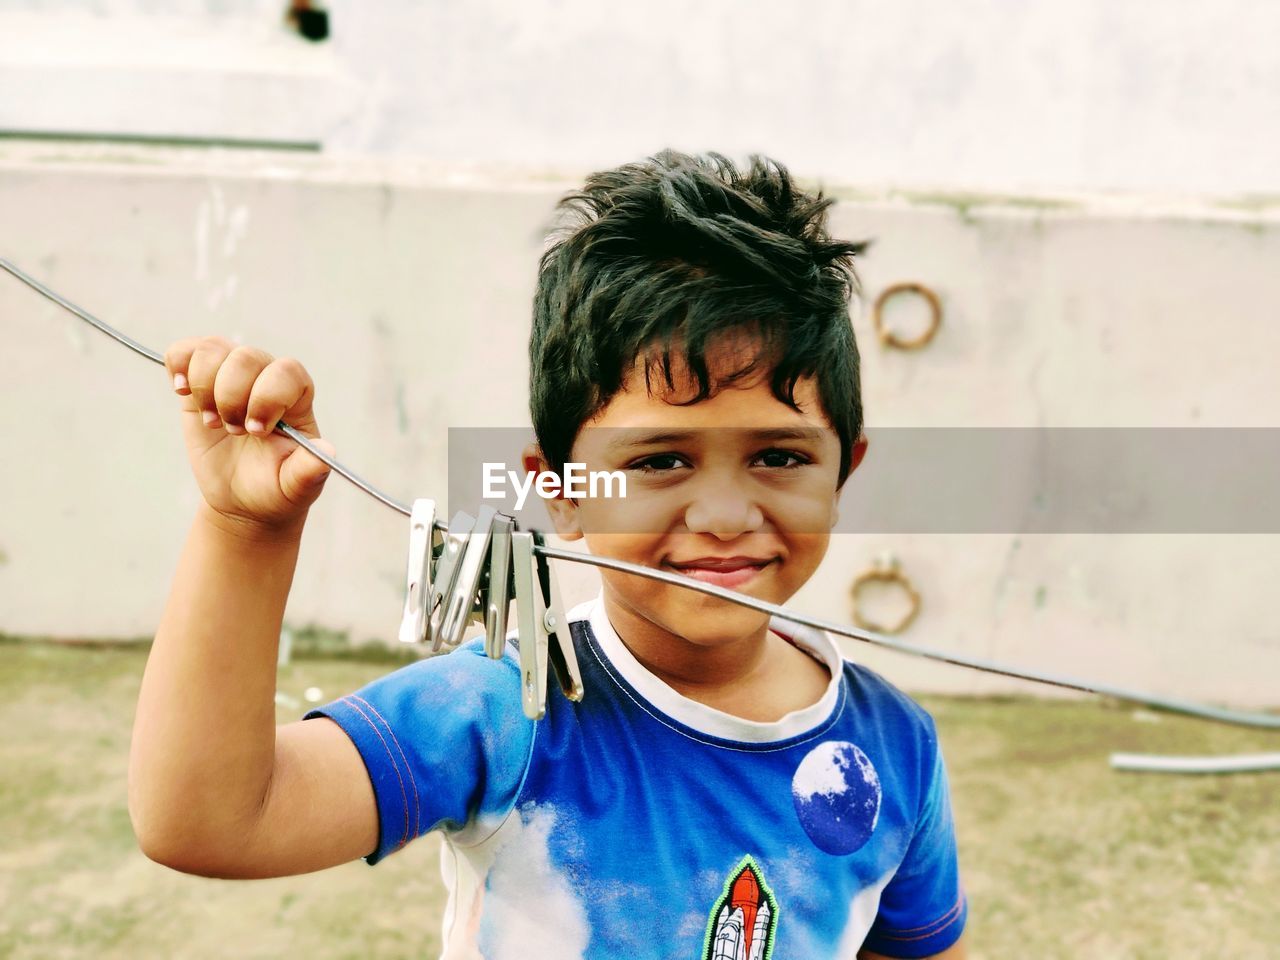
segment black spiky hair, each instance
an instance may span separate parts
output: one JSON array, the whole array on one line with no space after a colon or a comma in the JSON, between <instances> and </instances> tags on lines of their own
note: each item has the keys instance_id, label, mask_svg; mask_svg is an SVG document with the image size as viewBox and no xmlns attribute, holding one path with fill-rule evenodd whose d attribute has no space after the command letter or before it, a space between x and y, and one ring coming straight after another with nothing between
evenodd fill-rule
<instances>
[{"instance_id":1,"label":"black spiky hair","mask_svg":"<svg viewBox=\"0 0 1280 960\"><path fill-rule=\"evenodd\" d=\"M794 388L799 379L814 376L823 411L840 437L842 456L839 485L847 478L850 451L863 427L859 377L859 355L848 312L849 299L859 290L853 260L867 245L831 239L825 226L832 199L798 188L785 166L754 154L744 172L721 154L689 155L667 149L644 161L589 175L583 188L562 198L556 208L563 218L540 262L530 343L531 411L536 437L551 467L561 472L580 429L616 395L639 356L644 358L647 386L655 364L671 390L672 351L677 350L700 386L692 404L770 364L770 388L778 399L795 409ZM705 354L709 341L722 334L745 331L757 337L764 347L747 364L712 383Z\"/></svg>"}]
</instances>

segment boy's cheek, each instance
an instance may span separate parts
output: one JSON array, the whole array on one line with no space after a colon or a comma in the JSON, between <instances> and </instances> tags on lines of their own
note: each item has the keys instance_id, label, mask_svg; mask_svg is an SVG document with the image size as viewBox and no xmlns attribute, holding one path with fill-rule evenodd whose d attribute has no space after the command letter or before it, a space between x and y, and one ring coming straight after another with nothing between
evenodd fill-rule
<instances>
[{"instance_id":1,"label":"boy's cheek","mask_svg":"<svg viewBox=\"0 0 1280 960\"><path fill-rule=\"evenodd\" d=\"M772 503L766 504L766 513L779 533L789 536L828 538L838 515L836 511L837 502L829 488L824 487L779 497Z\"/></svg>"},{"instance_id":2,"label":"boy's cheek","mask_svg":"<svg viewBox=\"0 0 1280 960\"><path fill-rule=\"evenodd\" d=\"M830 545L831 536L829 531L802 534L792 538L794 566L794 575L800 579L800 583L796 585L795 590L810 578L825 557Z\"/></svg>"},{"instance_id":3,"label":"boy's cheek","mask_svg":"<svg viewBox=\"0 0 1280 960\"><path fill-rule=\"evenodd\" d=\"M653 555L658 551L660 538L650 535L621 532L612 532L586 527L584 534L588 548L595 555L650 565L657 560Z\"/></svg>"}]
</instances>

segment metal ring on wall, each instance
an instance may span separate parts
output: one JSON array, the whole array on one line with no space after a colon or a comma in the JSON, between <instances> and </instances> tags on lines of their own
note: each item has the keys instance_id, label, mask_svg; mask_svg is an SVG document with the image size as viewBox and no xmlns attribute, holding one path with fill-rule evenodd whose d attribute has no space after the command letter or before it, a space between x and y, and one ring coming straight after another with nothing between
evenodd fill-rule
<instances>
[{"instance_id":1,"label":"metal ring on wall","mask_svg":"<svg viewBox=\"0 0 1280 960\"><path fill-rule=\"evenodd\" d=\"M911 582L900 570L898 562L892 553L886 553L876 560L872 568L860 574L854 579L850 591L852 602L852 616L856 624L864 629L888 635L901 633L911 624L919 611L921 598ZM872 581L898 583L905 591L911 603L909 611L897 624L890 626L883 626L867 619L861 615L859 608L859 593L863 586Z\"/></svg>"},{"instance_id":2,"label":"metal ring on wall","mask_svg":"<svg viewBox=\"0 0 1280 960\"><path fill-rule=\"evenodd\" d=\"M913 350L921 348L931 340L940 326L942 311L940 299L929 287L917 282L901 282L889 286L879 294L873 305L872 317L880 343L904 350ZM930 309L930 324L923 333L912 339L903 339L884 326L882 315L884 306L891 297L905 293L916 293L926 300Z\"/></svg>"}]
</instances>

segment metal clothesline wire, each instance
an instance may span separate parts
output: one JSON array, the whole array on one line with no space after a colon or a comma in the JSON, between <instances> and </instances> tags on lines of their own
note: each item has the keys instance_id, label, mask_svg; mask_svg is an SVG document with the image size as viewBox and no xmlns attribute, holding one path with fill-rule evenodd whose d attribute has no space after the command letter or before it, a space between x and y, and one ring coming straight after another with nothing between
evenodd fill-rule
<instances>
[{"instance_id":1,"label":"metal clothesline wire","mask_svg":"<svg viewBox=\"0 0 1280 960\"><path fill-rule=\"evenodd\" d=\"M640 576L699 592L796 623L907 654L985 672L1107 697L1174 713L1241 726L1280 730L1280 715L1233 710L1039 671L1017 668L996 662L906 643L876 632L799 613L741 593L681 576L613 559L541 545L534 551L548 558L586 564ZM156 363L164 365L163 356L123 334L38 282L7 260L0 257L0 267L37 292L130 349ZM310 443L307 438L282 421L275 426L278 431L298 443L340 475L383 504L408 517L412 512L407 505L389 496ZM437 520L436 527L444 530L448 526Z\"/></svg>"}]
</instances>

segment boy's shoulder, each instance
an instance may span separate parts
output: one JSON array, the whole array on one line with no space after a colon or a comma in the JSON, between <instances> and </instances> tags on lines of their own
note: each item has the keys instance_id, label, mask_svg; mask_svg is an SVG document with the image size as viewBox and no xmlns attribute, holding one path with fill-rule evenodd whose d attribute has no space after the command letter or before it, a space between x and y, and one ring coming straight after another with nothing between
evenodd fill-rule
<instances>
[{"instance_id":1,"label":"boy's shoulder","mask_svg":"<svg viewBox=\"0 0 1280 960\"><path fill-rule=\"evenodd\" d=\"M876 731L870 738L878 742L885 760L892 760L900 775L922 795L934 785L941 762L940 748L934 719L930 713L910 696L880 674L864 665L845 658L844 665L844 680L848 693L848 702L855 715L858 729Z\"/></svg>"},{"instance_id":2,"label":"boy's shoulder","mask_svg":"<svg viewBox=\"0 0 1280 960\"><path fill-rule=\"evenodd\" d=\"M913 698L875 670L848 657L843 657L844 681L850 691L852 701L868 712L878 714L901 725L918 731L929 739L936 739L935 721L927 709Z\"/></svg>"},{"instance_id":3,"label":"boy's shoulder","mask_svg":"<svg viewBox=\"0 0 1280 960\"><path fill-rule=\"evenodd\" d=\"M436 696L446 700L453 709L465 709L468 705L478 706L480 701L508 701L513 693L518 704L520 695L520 668L514 646L509 642L503 656L496 662L486 655L483 637L476 637L466 641L446 655L429 655L399 667L372 682L388 693L402 692L417 701L414 705L418 710L427 710L434 705L430 701ZM468 704L468 698L475 699L474 703Z\"/></svg>"},{"instance_id":4,"label":"boy's shoulder","mask_svg":"<svg viewBox=\"0 0 1280 960\"><path fill-rule=\"evenodd\" d=\"M844 691L843 710L859 718L859 722L892 729L900 734L909 733L930 743L936 740L935 724L931 714L918 702L878 672L846 655L827 632L788 620L774 617L770 627L828 664L833 671L837 665L841 673L840 681Z\"/></svg>"},{"instance_id":5,"label":"boy's shoulder","mask_svg":"<svg viewBox=\"0 0 1280 960\"><path fill-rule=\"evenodd\" d=\"M477 752L496 755L511 751L497 748L500 742L519 753L532 739L532 724L522 712L520 666L511 645L497 662L487 656L482 637L467 641L446 655L427 656L381 675L350 694L306 712L304 720L326 715L343 725L359 744L359 735L370 740L375 753L385 752L393 765L407 764L419 754L428 754L450 740L473 743L482 749Z\"/></svg>"}]
</instances>

